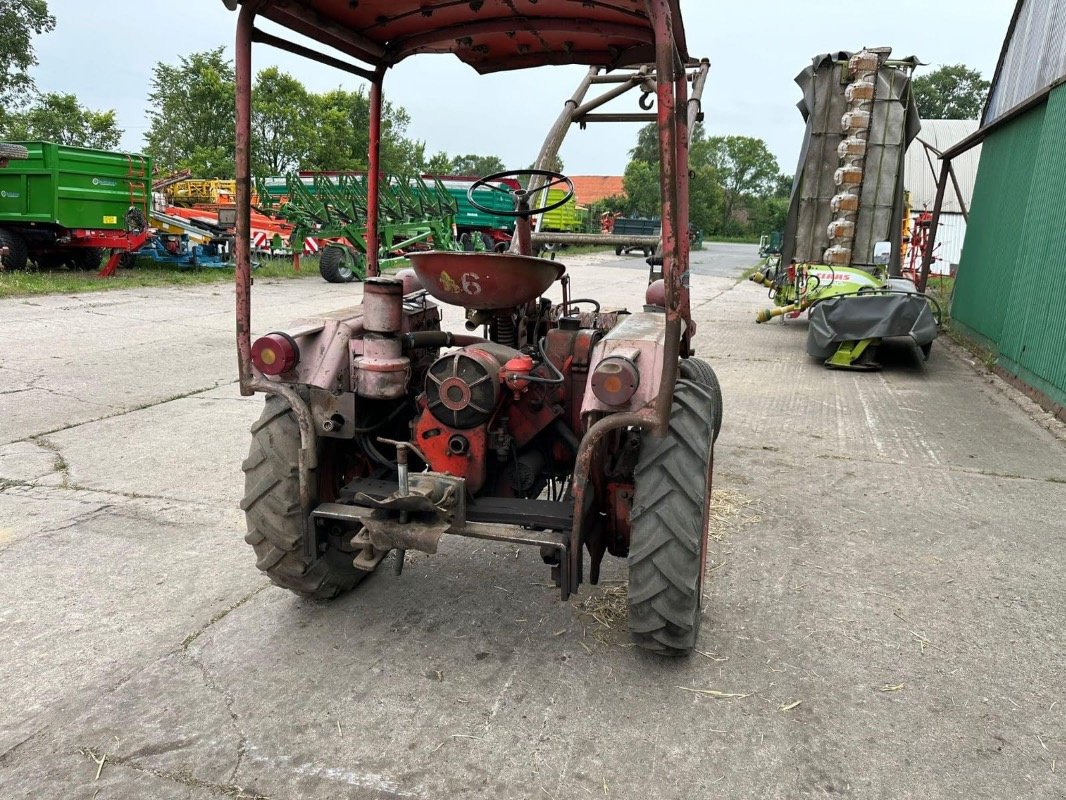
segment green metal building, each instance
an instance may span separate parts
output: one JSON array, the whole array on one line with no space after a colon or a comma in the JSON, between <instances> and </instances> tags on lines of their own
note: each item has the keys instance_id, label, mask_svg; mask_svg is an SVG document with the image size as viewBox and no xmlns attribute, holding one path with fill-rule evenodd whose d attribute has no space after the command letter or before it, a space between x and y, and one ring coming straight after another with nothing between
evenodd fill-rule
<instances>
[{"instance_id":1,"label":"green metal building","mask_svg":"<svg viewBox=\"0 0 1066 800\"><path fill-rule=\"evenodd\" d=\"M984 142L951 309L954 327L995 353L1000 370L1026 385L1037 400L1066 420L1066 316L1062 308L1063 288L1066 284L1066 0L1020 0L1013 15L979 130L943 154L946 164L970 147Z\"/></svg>"}]
</instances>

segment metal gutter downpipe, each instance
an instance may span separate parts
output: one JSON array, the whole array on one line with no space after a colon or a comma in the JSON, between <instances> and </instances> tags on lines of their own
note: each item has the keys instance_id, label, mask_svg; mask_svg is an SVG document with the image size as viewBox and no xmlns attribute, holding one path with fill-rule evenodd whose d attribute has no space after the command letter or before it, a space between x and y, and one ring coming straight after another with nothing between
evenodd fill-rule
<instances>
[{"instance_id":1,"label":"metal gutter downpipe","mask_svg":"<svg viewBox=\"0 0 1066 800\"><path fill-rule=\"evenodd\" d=\"M676 236L669 235L678 229L676 193L678 141L675 96L677 70L671 12L668 0L648 0L646 7L655 32L656 53L657 107L660 135L661 187L663 206L663 238L672 244L670 250L664 250L664 271L667 311L662 381L653 407L634 412L612 414L594 423L582 438L575 462L572 484L574 507L574 522L568 544L568 586L562 587L564 598L577 589L582 579L583 549L584 499L596 446L611 431L629 427L652 429L655 435L664 436L667 430L674 386L678 373L682 320L679 305L681 299L679 266L687 271L687 258L682 262ZM681 103L681 114L687 114L686 103ZM685 235L687 240L687 217L685 217ZM687 152L686 141L680 145ZM583 82L582 92L589 87ZM682 168L687 172L687 159ZM594 75L590 69L588 80Z\"/></svg>"}]
</instances>

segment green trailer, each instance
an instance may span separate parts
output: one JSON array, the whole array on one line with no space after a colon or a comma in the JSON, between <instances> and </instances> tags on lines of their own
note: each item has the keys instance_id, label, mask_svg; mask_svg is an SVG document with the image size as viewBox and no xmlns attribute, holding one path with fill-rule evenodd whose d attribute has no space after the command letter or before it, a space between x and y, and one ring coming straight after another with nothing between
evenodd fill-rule
<instances>
[{"instance_id":1,"label":"green trailer","mask_svg":"<svg viewBox=\"0 0 1066 800\"><path fill-rule=\"evenodd\" d=\"M543 216L543 220L538 230L548 232L579 232L584 230L587 216L587 209L578 206L573 197L567 202L559 207L547 212ZM547 197L541 205L550 205L560 200L564 197L566 190L562 188L553 188L548 190Z\"/></svg>"},{"instance_id":2,"label":"green trailer","mask_svg":"<svg viewBox=\"0 0 1066 800\"><path fill-rule=\"evenodd\" d=\"M85 269L98 267L104 251L131 251L141 246L147 234L148 217L151 205L151 160L141 155L105 151L38 141L14 143L25 148L25 158L11 158L0 170L0 248L6 248L3 265L7 269L24 269L30 260L43 268L65 264Z\"/></svg>"}]
</instances>

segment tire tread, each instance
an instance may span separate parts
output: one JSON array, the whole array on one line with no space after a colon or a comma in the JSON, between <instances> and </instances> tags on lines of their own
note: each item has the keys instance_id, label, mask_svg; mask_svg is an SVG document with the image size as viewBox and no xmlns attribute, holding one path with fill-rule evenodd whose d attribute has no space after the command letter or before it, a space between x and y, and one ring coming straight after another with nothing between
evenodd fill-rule
<instances>
[{"instance_id":1,"label":"tire tread","mask_svg":"<svg viewBox=\"0 0 1066 800\"><path fill-rule=\"evenodd\" d=\"M661 438L645 433L635 471L635 489L631 517L631 547L629 557L629 625L633 640L640 647L663 655L686 656L694 649L699 628L701 607L702 547L710 498L709 467L713 452L715 398L709 388L696 381L683 378L676 385L667 435Z\"/></svg>"}]
</instances>

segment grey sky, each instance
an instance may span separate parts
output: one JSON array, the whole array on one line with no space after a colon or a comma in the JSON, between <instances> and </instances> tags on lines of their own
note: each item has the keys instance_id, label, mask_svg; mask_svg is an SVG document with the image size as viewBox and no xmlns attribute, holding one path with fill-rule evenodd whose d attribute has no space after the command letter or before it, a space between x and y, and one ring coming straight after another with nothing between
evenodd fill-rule
<instances>
[{"instance_id":1,"label":"grey sky","mask_svg":"<svg viewBox=\"0 0 1066 800\"><path fill-rule=\"evenodd\" d=\"M707 127L712 134L743 134L765 139L787 173L794 172L803 126L795 105L799 97L793 78L815 54L836 50L888 45L898 57L913 54L932 65L966 62L991 79L1015 0L932 0L916 5L891 2L853 5L835 0L718 2L710 0L681 0L691 55L710 58L712 66L703 101ZM152 68L159 61L174 63L180 55L224 45L231 54L236 17L218 0L115 0L103 3L80 0L49 0L57 30L35 41L40 64L34 73L40 90L70 92L91 108L116 108L125 149L140 150L147 123L145 112ZM473 152L499 155L510 167L523 168L533 160L552 121L584 72L583 67L554 67L482 77L450 56L423 56L400 64L385 79L386 98L407 108L413 121L408 134L427 143L427 154L442 150L455 154ZM621 174L636 136L635 126L609 124L571 130L560 154L571 174ZM253 52L255 70L276 64L317 92L342 85L354 88L357 78L260 45Z\"/></svg>"}]
</instances>

